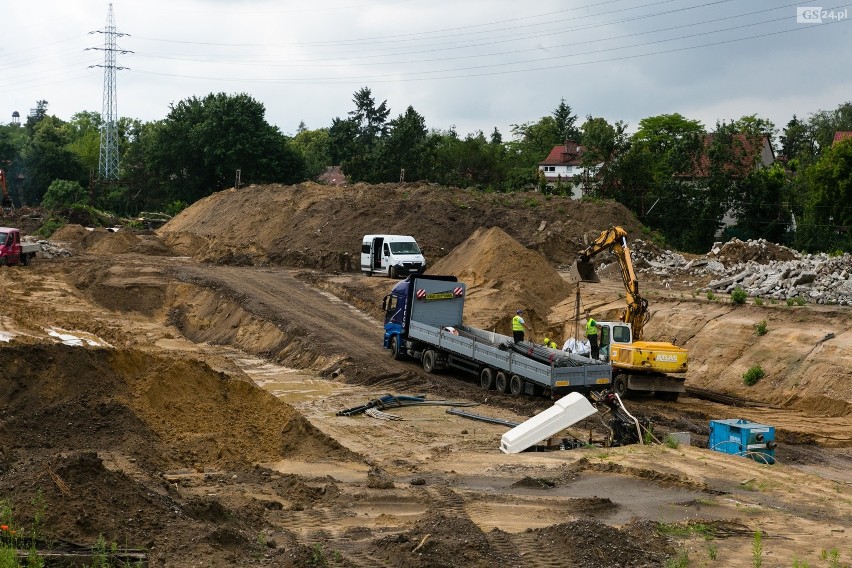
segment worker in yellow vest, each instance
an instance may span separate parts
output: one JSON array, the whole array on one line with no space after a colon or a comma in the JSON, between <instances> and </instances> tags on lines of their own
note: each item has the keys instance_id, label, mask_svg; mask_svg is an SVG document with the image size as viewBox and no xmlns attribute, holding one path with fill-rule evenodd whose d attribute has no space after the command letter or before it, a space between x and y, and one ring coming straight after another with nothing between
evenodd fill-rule
<instances>
[{"instance_id":1,"label":"worker in yellow vest","mask_svg":"<svg viewBox=\"0 0 852 568\"><path fill-rule=\"evenodd\" d=\"M524 310L518 309L512 320L512 329L514 342L516 343L524 341L525 335L525 330L529 329L525 322L524 318L522 316Z\"/></svg>"},{"instance_id":2,"label":"worker in yellow vest","mask_svg":"<svg viewBox=\"0 0 852 568\"><path fill-rule=\"evenodd\" d=\"M591 350L591 359L599 359L598 331L599 325L590 315L590 311L586 309L585 313L586 323L585 330L586 336L590 344Z\"/></svg>"}]
</instances>

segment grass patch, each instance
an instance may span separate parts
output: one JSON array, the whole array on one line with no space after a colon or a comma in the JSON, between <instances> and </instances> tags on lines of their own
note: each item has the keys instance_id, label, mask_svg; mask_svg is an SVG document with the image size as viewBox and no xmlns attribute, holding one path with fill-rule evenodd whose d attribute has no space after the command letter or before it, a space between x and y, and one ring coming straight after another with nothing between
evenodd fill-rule
<instances>
[{"instance_id":1,"label":"grass patch","mask_svg":"<svg viewBox=\"0 0 852 568\"><path fill-rule=\"evenodd\" d=\"M803 306L807 304L807 300L801 296L797 296L792 298L788 298L786 301L787 306Z\"/></svg>"},{"instance_id":2,"label":"grass patch","mask_svg":"<svg viewBox=\"0 0 852 568\"><path fill-rule=\"evenodd\" d=\"M766 335L766 333L768 333L767 321L766 320L762 320L762 321L755 325L757 335L760 336Z\"/></svg>"}]
</instances>

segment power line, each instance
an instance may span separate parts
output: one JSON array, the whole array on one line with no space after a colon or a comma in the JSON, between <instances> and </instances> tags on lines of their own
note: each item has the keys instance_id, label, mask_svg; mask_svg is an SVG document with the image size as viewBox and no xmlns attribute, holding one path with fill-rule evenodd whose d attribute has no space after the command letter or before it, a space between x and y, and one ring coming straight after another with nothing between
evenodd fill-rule
<instances>
[{"instance_id":1,"label":"power line","mask_svg":"<svg viewBox=\"0 0 852 568\"><path fill-rule=\"evenodd\" d=\"M496 64L446 70L396 73L391 79L384 75L358 76L339 78L322 77L306 79L249 79L245 77L233 78L196 76L145 71L138 71L144 74L208 80L249 82L263 84L299 84L310 83L337 84L360 83L367 81L382 83L465 78L535 72L549 70L614 62L693 50L713 46L725 45L799 31L814 29L845 22L848 20L838 20L828 22L738 38L639 54L627 55L590 61L549 65L548 67L539 67L511 70L490 71L478 73L470 73L476 70L499 66L527 64L531 61ZM436 77L411 77L415 75L422 75L440 73L456 73L466 71L463 75L447 75ZM673 40L659 40L629 47L639 47ZM609 48L598 52L610 51L623 48ZM549 60L554 58L547 58L533 61L535 62ZM575 56L571 55L557 57L563 59ZM409 76L401 79L400 76Z\"/></svg>"}]
</instances>

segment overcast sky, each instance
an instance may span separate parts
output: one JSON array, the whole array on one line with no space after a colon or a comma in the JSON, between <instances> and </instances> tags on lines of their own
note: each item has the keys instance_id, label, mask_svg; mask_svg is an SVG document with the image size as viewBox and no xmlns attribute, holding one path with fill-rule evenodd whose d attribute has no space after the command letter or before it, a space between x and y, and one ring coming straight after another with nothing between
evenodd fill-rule
<instances>
[{"instance_id":1,"label":"overcast sky","mask_svg":"<svg viewBox=\"0 0 852 568\"><path fill-rule=\"evenodd\" d=\"M797 8L815 4L778 0L318 0L314 2L271 0L115 0L112 4L118 48L132 52L117 56L117 99L118 115L149 121L164 119L172 103L213 93L246 93L264 105L268 121L292 136L302 120L309 129L324 128L353 109L353 92L369 86L377 102L386 100L393 119L411 106L425 118L428 129L456 129L461 136L481 130L488 136L496 126L509 140L512 125L533 122L552 113L563 97L581 119L588 115L627 122L631 132L642 117L678 112L711 128L719 121L756 113L783 127L794 113L801 117L852 100L852 3L823 4L823 25L797 23ZM48 113L68 121L77 111L103 111L105 31L110 3L88 0L4 1L0 39L0 121L6 123L17 110L23 122L38 100L48 100Z\"/></svg>"}]
</instances>

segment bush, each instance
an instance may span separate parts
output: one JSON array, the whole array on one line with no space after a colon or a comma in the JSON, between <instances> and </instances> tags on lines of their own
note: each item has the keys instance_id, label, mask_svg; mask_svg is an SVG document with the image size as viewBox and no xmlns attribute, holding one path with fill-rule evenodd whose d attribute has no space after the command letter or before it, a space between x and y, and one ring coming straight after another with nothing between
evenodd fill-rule
<instances>
[{"instance_id":1,"label":"bush","mask_svg":"<svg viewBox=\"0 0 852 568\"><path fill-rule=\"evenodd\" d=\"M731 299L732 303L739 305L745 304L748 294L741 287L737 286L731 293Z\"/></svg>"},{"instance_id":2,"label":"bush","mask_svg":"<svg viewBox=\"0 0 852 568\"><path fill-rule=\"evenodd\" d=\"M758 297L757 296L754 300L754 304L757 306L762 306L763 304L763 302L762 298Z\"/></svg>"},{"instance_id":3,"label":"bush","mask_svg":"<svg viewBox=\"0 0 852 568\"><path fill-rule=\"evenodd\" d=\"M712 290L708 290L706 295L707 299L712 301L716 299L716 297Z\"/></svg>"},{"instance_id":4,"label":"bush","mask_svg":"<svg viewBox=\"0 0 852 568\"><path fill-rule=\"evenodd\" d=\"M86 204L88 200L88 192L76 181L61 180L57 179L52 182L48 188L41 202L41 206L47 209L52 210Z\"/></svg>"},{"instance_id":5,"label":"bush","mask_svg":"<svg viewBox=\"0 0 852 568\"><path fill-rule=\"evenodd\" d=\"M743 376L743 380L744 384L748 386L752 386L765 376L765 372L760 365L755 365L745 372Z\"/></svg>"},{"instance_id":6,"label":"bush","mask_svg":"<svg viewBox=\"0 0 852 568\"><path fill-rule=\"evenodd\" d=\"M798 296L792 298L788 298L786 302L787 306L803 306L808 302L805 298Z\"/></svg>"},{"instance_id":7,"label":"bush","mask_svg":"<svg viewBox=\"0 0 852 568\"><path fill-rule=\"evenodd\" d=\"M762 336L766 334L768 331L767 323L766 320L762 320L760 323L756 324L756 332L758 336Z\"/></svg>"}]
</instances>

